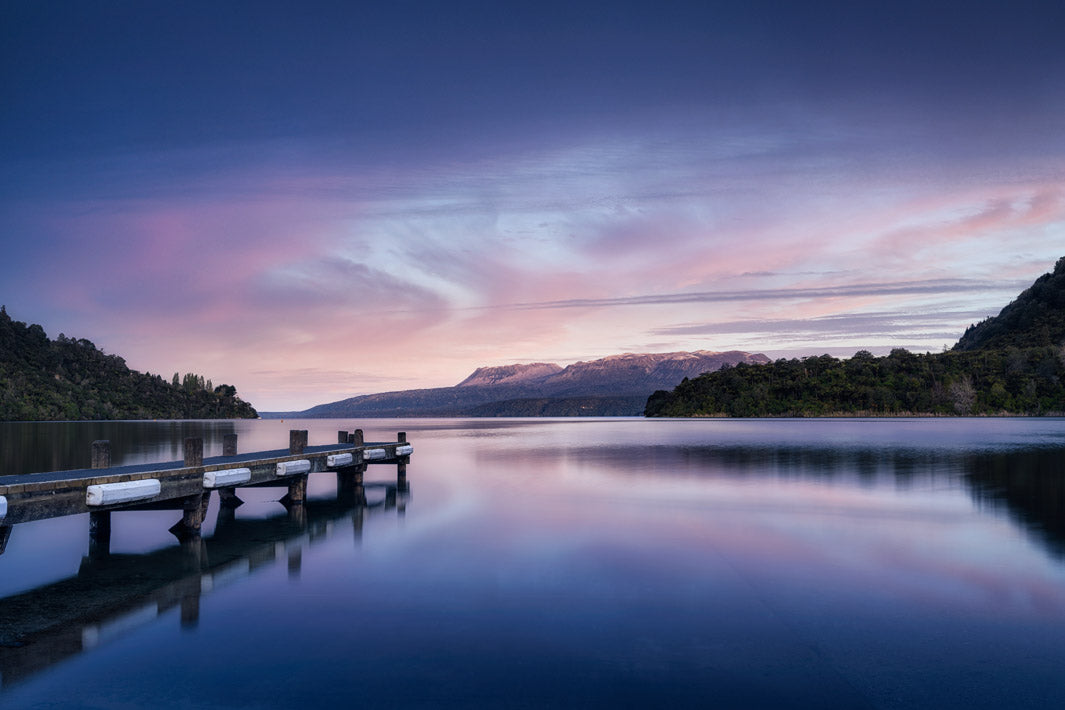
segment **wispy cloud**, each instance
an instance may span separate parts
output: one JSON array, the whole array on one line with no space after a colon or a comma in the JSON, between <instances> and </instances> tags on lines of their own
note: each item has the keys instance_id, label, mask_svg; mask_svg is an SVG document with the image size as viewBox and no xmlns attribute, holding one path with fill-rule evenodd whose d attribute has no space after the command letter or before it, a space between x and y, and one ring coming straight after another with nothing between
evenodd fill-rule
<instances>
[{"instance_id":1,"label":"wispy cloud","mask_svg":"<svg viewBox=\"0 0 1065 710\"><path fill-rule=\"evenodd\" d=\"M986 314L981 311L942 311L916 314L904 311L897 312L853 313L836 314L815 318L777 319L773 320L755 319L739 321L726 321L676 325L654 329L653 334L665 336L694 335L723 335L733 333L773 333L775 337L789 337L806 338L825 335L854 338L901 335L924 338L957 338L958 333L951 331L935 331L957 323L982 319Z\"/></svg>"},{"instance_id":2,"label":"wispy cloud","mask_svg":"<svg viewBox=\"0 0 1065 710\"><path fill-rule=\"evenodd\" d=\"M922 281L844 285L831 287L809 288L754 289L741 291L719 291L661 294L599 299L573 299L532 303L507 304L499 307L521 310L568 308L608 308L632 306L740 302L752 301L848 298L869 296L918 295L935 295L965 293L985 293L989 291L1014 292L1019 288L1029 284L1022 282L1002 282L995 284L969 279L939 279Z\"/></svg>"}]
</instances>

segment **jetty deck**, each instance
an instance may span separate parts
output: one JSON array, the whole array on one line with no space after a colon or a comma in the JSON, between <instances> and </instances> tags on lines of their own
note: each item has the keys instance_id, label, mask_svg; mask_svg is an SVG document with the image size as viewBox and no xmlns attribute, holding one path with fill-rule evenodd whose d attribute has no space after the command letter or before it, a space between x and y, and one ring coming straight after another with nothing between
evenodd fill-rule
<instances>
[{"instance_id":1,"label":"jetty deck","mask_svg":"<svg viewBox=\"0 0 1065 710\"><path fill-rule=\"evenodd\" d=\"M92 443L92 468L0 476L0 554L4 552L14 524L84 513L90 513L90 544L109 544L110 512L130 510L182 510L182 519L170 529L179 539L198 537L211 493L217 489L222 506L235 507L241 504L235 490L244 487L286 487L288 491L281 503L300 507L306 499L307 478L310 474L331 471L338 475L340 485L362 486L362 474L369 464L392 464L397 466L397 485L406 488L406 470L413 448L402 431L393 442L365 442L361 430L339 432L336 444L308 446L306 430L290 430L289 448L237 454L237 434L224 436L223 455L204 458L202 438L186 438L183 460L111 467L110 443L104 440Z\"/></svg>"}]
</instances>

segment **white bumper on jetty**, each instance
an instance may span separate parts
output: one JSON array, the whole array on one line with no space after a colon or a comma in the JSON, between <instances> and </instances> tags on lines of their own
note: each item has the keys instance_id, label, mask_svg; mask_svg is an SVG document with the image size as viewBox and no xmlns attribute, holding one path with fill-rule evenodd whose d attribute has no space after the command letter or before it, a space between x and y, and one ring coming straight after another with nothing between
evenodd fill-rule
<instances>
[{"instance_id":1,"label":"white bumper on jetty","mask_svg":"<svg viewBox=\"0 0 1065 710\"><path fill-rule=\"evenodd\" d=\"M276 464L276 475L280 477L300 474L309 472L311 468L311 461L304 459L300 460L280 462Z\"/></svg>"},{"instance_id":2,"label":"white bumper on jetty","mask_svg":"<svg viewBox=\"0 0 1065 710\"><path fill-rule=\"evenodd\" d=\"M205 472L203 484L204 488L211 489L235 485L247 482L251 479L251 468L234 468Z\"/></svg>"},{"instance_id":3,"label":"white bumper on jetty","mask_svg":"<svg viewBox=\"0 0 1065 710\"><path fill-rule=\"evenodd\" d=\"M86 505L91 506L109 505L149 499L159 495L161 488L159 479L142 479L140 480L101 484L89 485L86 490Z\"/></svg>"}]
</instances>

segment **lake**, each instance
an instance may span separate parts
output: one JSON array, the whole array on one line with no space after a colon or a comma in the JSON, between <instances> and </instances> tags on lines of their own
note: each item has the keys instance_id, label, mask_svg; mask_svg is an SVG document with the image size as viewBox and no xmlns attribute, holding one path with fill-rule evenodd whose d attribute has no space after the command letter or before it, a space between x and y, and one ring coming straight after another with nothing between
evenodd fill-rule
<instances>
[{"instance_id":1,"label":"lake","mask_svg":"<svg viewBox=\"0 0 1065 710\"><path fill-rule=\"evenodd\" d=\"M220 455L223 434L238 433L241 451L287 447L289 428L308 429L311 444L334 443L338 429L364 428L368 440L391 440L405 430L415 448L408 471L409 492L366 485L366 505L340 505L333 474L312 474L305 514L296 517L278 503L284 489L241 489L244 505L228 515L213 496L200 545L180 544L166 531L180 514L166 511L114 513L110 558L88 557L88 515L16 525L0 564L0 638L0 708L585 707L813 708L1065 708L1065 419L786 420L480 419L475 420L336 420L0 424L0 462L4 474L87 466L92 440L111 439L114 464L180 459L184 436L204 436L206 455ZM370 467L366 482L395 482L395 466Z\"/></svg>"}]
</instances>

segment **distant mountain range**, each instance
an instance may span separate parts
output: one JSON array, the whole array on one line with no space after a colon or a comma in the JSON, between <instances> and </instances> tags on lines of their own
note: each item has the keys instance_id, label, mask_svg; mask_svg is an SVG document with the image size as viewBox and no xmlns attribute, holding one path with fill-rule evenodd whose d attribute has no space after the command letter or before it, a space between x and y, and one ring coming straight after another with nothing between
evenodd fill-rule
<instances>
[{"instance_id":1,"label":"distant mountain range","mask_svg":"<svg viewBox=\"0 0 1065 710\"><path fill-rule=\"evenodd\" d=\"M553 363L535 363L479 368L457 386L390 392L359 396L316 406L300 412L262 412L264 418L299 417L317 418L465 416L617 416L642 414L649 395L656 390L674 387L685 379L719 369L724 365L768 363L769 357L737 351L722 352L696 351L652 354L622 354L563 367Z\"/></svg>"}]
</instances>

